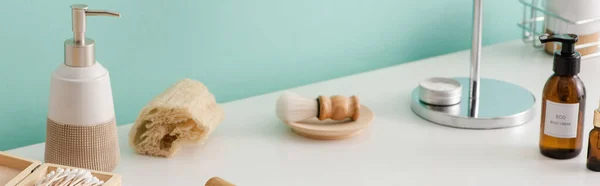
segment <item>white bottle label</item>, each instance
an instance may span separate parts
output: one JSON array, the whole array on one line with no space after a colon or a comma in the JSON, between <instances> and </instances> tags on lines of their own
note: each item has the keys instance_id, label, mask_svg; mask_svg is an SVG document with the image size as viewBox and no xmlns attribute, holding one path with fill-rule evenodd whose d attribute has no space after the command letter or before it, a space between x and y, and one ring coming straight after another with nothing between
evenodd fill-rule
<instances>
[{"instance_id":1,"label":"white bottle label","mask_svg":"<svg viewBox=\"0 0 600 186\"><path fill-rule=\"evenodd\" d=\"M545 124L544 129L544 134L555 137L560 138L576 138L577 134L578 121L579 109L579 103L572 104L568 104L558 103L547 100L546 103Z\"/></svg>"}]
</instances>

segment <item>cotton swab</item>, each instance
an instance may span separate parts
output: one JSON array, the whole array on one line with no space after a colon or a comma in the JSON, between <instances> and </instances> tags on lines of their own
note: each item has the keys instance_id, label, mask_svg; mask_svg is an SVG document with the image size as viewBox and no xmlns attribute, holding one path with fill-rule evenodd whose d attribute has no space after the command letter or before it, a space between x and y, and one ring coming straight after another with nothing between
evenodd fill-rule
<instances>
[{"instance_id":1,"label":"cotton swab","mask_svg":"<svg viewBox=\"0 0 600 186\"><path fill-rule=\"evenodd\" d=\"M35 186L99 186L104 184L104 182L93 176L89 170L77 169L66 169L58 168L54 171L52 171L35 184Z\"/></svg>"}]
</instances>

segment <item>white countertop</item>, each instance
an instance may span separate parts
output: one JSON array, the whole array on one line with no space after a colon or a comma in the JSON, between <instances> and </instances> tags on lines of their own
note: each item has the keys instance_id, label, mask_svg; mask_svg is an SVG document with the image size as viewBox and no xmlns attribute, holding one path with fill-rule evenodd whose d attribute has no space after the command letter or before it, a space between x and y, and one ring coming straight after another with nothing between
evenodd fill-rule
<instances>
[{"instance_id":1,"label":"white countertop","mask_svg":"<svg viewBox=\"0 0 600 186\"><path fill-rule=\"evenodd\" d=\"M451 128L430 123L416 116L410 109L410 94L420 80L434 76L469 76L469 51L454 53L291 89L303 95L358 95L362 103L372 109L376 116L371 127L359 135L349 139L338 141L321 141L306 139L295 134L275 116L275 101L280 92L253 97L223 104L226 118L204 145L185 147L170 159L136 155L126 142L130 125L119 126L119 133L122 158L115 172L123 176L123 186L157 185L203 185L210 177L219 176L236 184L250 186L328 186L441 185L503 185L541 185L600 185L600 174L585 169L587 142L587 134L592 127L593 110L597 109L600 93L600 58L583 61L580 76L587 87L587 105L585 119L584 149L578 157L568 160L554 160L542 156L538 150L541 105L536 102L536 116L531 122L519 127L495 130L470 130ZM483 48L482 77L494 78L515 83L529 89L540 99L543 85L552 72L552 57L519 41L512 41ZM44 144L37 144L8 151L9 153L43 161Z\"/></svg>"}]
</instances>

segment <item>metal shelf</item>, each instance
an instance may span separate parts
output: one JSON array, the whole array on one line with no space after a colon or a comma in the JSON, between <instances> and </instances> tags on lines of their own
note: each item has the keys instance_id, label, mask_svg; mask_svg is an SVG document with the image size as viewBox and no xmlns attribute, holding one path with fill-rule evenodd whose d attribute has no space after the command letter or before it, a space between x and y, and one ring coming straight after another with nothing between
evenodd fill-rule
<instances>
[{"instance_id":1,"label":"metal shelf","mask_svg":"<svg viewBox=\"0 0 600 186\"><path fill-rule=\"evenodd\" d=\"M524 5L523 14L523 20L516 25L523 30L522 38L525 43L532 43L533 47L538 48L542 48L544 45L537 40L540 35L544 34L547 28L545 22L546 17L551 17L561 21L567 24L574 25L581 25L599 22L600 21L600 17L597 17L579 20L571 20L560 16L555 13L545 9L542 5L544 0L519 0L520 3ZM580 49L589 47L594 46L600 46L600 41L595 41L597 42L588 43L580 45L576 45L575 49ZM600 56L600 51L597 52L583 56L582 55L582 59L594 58ZM556 49L560 44L554 42L554 48Z\"/></svg>"}]
</instances>

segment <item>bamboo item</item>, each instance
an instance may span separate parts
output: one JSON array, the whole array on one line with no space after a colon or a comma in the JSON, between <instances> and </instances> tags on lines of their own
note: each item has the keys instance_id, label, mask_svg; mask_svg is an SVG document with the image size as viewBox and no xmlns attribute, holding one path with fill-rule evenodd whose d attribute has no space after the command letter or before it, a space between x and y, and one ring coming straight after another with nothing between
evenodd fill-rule
<instances>
[{"instance_id":1,"label":"bamboo item","mask_svg":"<svg viewBox=\"0 0 600 186\"><path fill-rule=\"evenodd\" d=\"M26 159L10 155L0 152L0 185L9 186L14 186L30 174L36 167L40 165L41 162L33 160Z\"/></svg>"},{"instance_id":2,"label":"bamboo item","mask_svg":"<svg viewBox=\"0 0 600 186\"><path fill-rule=\"evenodd\" d=\"M38 167L34 172L29 175L18 184L15 186L34 186L39 180L44 178L49 172L55 171L59 168L66 169L78 169L80 168L73 167L54 164L49 163L45 163ZM99 171L95 171L91 170L91 174L95 177L104 182L103 186L121 186L121 176L112 173Z\"/></svg>"},{"instance_id":3,"label":"bamboo item","mask_svg":"<svg viewBox=\"0 0 600 186\"><path fill-rule=\"evenodd\" d=\"M235 186L235 185L219 177L213 177L206 182L205 186Z\"/></svg>"},{"instance_id":4,"label":"bamboo item","mask_svg":"<svg viewBox=\"0 0 600 186\"><path fill-rule=\"evenodd\" d=\"M297 94L289 92L284 92L277 101L276 108L276 114L283 122L296 122L315 117L322 121L329 119L338 121L348 119L357 120L360 116L360 105L358 97L355 96L347 97L337 95L329 97L325 96L320 96L316 99L308 99Z\"/></svg>"},{"instance_id":5,"label":"bamboo item","mask_svg":"<svg viewBox=\"0 0 600 186\"><path fill-rule=\"evenodd\" d=\"M328 119L337 120L343 120L349 118L353 120L357 120L360 115L360 106L358 97L354 96L349 97L339 96L325 97L327 96L320 96L319 99L320 106L319 113L319 120L324 120Z\"/></svg>"},{"instance_id":6,"label":"bamboo item","mask_svg":"<svg viewBox=\"0 0 600 186\"><path fill-rule=\"evenodd\" d=\"M322 140L338 140L348 138L360 133L362 131L369 126L374 118L374 114L369 108L365 106L361 106L360 111L361 117L356 120L352 120L348 119L344 120L327 120L323 121L316 118L309 119L295 122L285 122L293 131L301 136L313 139Z\"/></svg>"},{"instance_id":7,"label":"bamboo item","mask_svg":"<svg viewBox=\"0 0 600 186\"><path fill-rule=\"evenodd\" d=\"M42 162L13 156L0 152L0 185L7 186L33 186L46 176L47 174L60 168L65 169L83 169L74 167L49 163L40 164ZM103 186L121 186L121 176L119 175L108 172L90 170L91 174L95 177L104 182ZM6 173L10 173L12 175L7 175Z\"/></svg>"}]
</instances>

